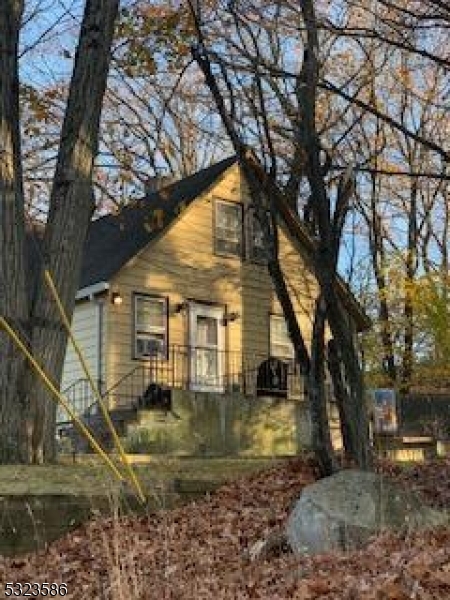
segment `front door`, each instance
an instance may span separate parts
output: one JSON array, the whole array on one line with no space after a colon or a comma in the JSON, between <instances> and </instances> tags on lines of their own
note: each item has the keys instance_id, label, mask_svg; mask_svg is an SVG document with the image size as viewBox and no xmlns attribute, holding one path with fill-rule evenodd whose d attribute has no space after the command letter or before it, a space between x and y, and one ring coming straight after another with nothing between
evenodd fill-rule
<instances>
[{"instance_id":1,"label":"front door","mask_svg":"<svg viewBox=\"0 0 450 600\"><path fill-rule=\"evenodd\" d=\"M223 321L224 317L224 309L218 306L195 303L189 303L189 335L190 357L190 387L196 391L224 392L225 363L225 341Z\"/></svg>"}]
</instances>

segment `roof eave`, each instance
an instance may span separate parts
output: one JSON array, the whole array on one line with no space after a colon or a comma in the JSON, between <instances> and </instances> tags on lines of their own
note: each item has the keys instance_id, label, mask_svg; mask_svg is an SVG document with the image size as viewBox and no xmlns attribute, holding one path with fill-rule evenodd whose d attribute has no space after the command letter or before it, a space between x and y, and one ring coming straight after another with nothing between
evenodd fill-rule
<instances>
[{"instance_id":1,"label":"roof eave","mask_svg":"<svg viewBox=\"0 0 450 600\"><path fill-rule=\"evenodd\" d=\"M104 281L100 281L100 282L81 288L78 290L75 297L76 301L94 297L108 290L110 286L108 282Z\"/></svg>"}]
</instances>

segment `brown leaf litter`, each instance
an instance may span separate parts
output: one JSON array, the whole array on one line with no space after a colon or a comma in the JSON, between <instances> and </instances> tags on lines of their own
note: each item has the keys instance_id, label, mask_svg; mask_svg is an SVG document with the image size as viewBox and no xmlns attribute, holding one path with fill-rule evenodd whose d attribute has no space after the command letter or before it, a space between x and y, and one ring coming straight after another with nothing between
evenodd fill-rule
<instances>
[{"instance_id":1,"label":"brown leaf litter","mask_svg":"<svg viewBox=\"0 0 450 600\"><path fill-rule=\"evenodd\" d=\"M444 600L450 598L450 529L399 536L385 533L375 537L366 548L350 553L336 553L314 557L295 557L290 554L276 552L252 561L248 550L257 542L282 529L291 506L303 487L316 479L316 472L312 460L293 459L273 468L226 485L208 498L171 511L140 517L102 519L86 524L52 545L45 551L14 559L0 558L1 592L6 581L64 582L68 584L68 598L78 599L179 600L315 599L374 600ZM379 465L380 470L403 484L420 490L426 501L436 506L449 506L450 490L450 461L446 460L405 469L385 462Z\"/></svg>"}]
</instances>

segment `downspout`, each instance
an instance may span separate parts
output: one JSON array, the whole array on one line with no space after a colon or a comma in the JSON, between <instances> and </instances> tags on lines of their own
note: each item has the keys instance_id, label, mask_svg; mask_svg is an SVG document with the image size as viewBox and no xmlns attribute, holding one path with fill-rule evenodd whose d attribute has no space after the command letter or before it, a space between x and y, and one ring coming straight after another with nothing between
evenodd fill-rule
<instances>
[{"instance_id":1,"label":"downspout","mask_svg":"<svg viewBox=\"0 0 450 600\"><path fill-rule=\"evenodd\" d=\"M103 389L104 383L102 375L103 373L103 341L104 319L104 300L91 295L91 300L94 301L97 307L97 364L96 368L97 380L97 387L100 393L103 394Z\"/></svg>"}]
</instances>

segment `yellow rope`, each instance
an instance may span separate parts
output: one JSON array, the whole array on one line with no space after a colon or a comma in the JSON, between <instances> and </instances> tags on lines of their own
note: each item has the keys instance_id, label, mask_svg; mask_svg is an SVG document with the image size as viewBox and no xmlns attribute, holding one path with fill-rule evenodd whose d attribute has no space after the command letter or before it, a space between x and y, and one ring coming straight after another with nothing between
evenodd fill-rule
<instances>
[{"instance_id":1,"label":"yellow rope","mask_svg":"<svg viewBox=\"0 0 450 600\"><path fill-rule=\"evenodd\" d=\"M68 319L52 277L48 270L44 270L44 276L46 283L50 290L54 300L57 306L63 323L67 331L69 338L81 364L84 372L92 390L98 402L103 416L112 436L115 445L122 461L136 490L138 497L142 503L145 503L146 499L140 483L129 461L102 397L97 386L94 381L89 368L86 362L79 346L72 332L70 323Z\"/></svg>"},{"instance_id":2,"label":"yellow rope","mask_svg":"<svg viewBox=\"0 0 450 600\"><path fill-rule=\"evenodd\" d=\"M86 437L94 451L102 458L117 478L122 482L123 476L108 456L95 440L87 428L72 409L70 405L41 367L15 332L9 325L4 318L0 316L0 325L11 338L26 357L47 388L59 404L63 407L74 422L82 434Z\"/></svg>"}]
</instances>

